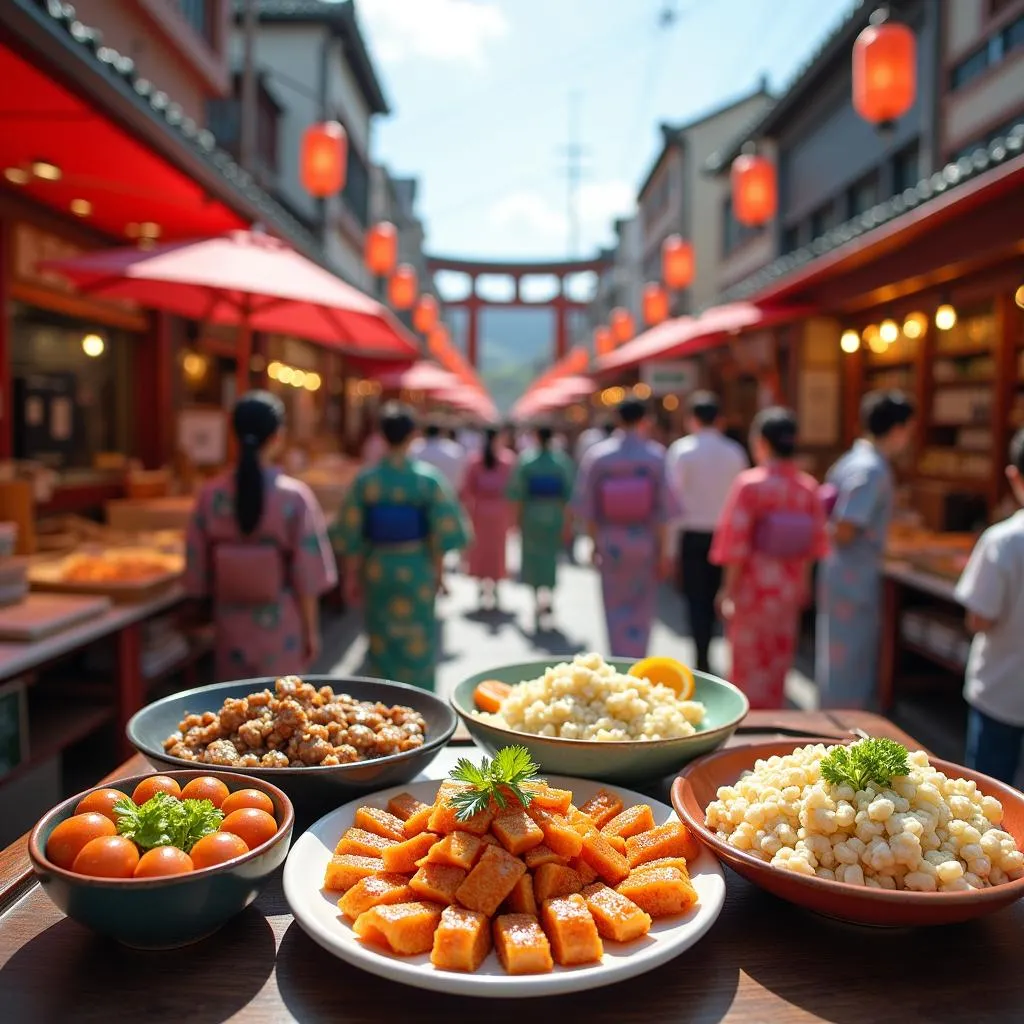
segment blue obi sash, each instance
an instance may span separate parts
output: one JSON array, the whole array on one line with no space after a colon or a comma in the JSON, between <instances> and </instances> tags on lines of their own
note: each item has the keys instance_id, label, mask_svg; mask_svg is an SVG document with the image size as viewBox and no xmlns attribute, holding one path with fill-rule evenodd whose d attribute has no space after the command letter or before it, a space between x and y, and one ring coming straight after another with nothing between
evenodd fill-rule
<instances>
[{"instance_id":1,"label":"blue obi sash","mask_svg":"<svg viewBox=\"0 0 1024 1024\"><path fill-rule=\"evenodd\" d=\"M369 543L378 545L401 544L422 541L429 536L429 525L425 508L409 504L377 503L366 508L364 519L364 537Z\"/></svg>"},{"instance_id":2,"label":"blue obi sash","mask_svg":"<svg viewBox=\"0 0 1024 1024\"><path fill-rule=\"evenodd\" d=\"M547 499L554 499L564 497L564 482L562 476L547 474L538 474L528 477L526 489L528 498Z\"/></svg>"}]
</instances>

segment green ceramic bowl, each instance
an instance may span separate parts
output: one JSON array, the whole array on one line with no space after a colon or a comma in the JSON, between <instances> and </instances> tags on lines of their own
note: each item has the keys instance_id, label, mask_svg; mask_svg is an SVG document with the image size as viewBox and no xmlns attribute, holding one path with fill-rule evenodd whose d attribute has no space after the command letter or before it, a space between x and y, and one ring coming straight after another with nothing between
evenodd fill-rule
<instances>
[{"instance_id":1,"label":"green ceramic bowl","mask_svg":"<svg viewBox=\"0 0 1024 1024\"><path fill-rule=\"evenodd\" d=\"M511 744L525 745L543 771L625 784L659 778L675 773L686 763L721 746L732 734L749 710L748 698L733 684L707 674L695 672L696 690L694 699L706 706L706 720L693 736L657 741L589 741L538 736L498 727L474 716L473 692L479 683L489 679L515 684L537 678L556 661L536 661L502 666L478 673L461 682L451 695L451 702L477 744L490 753ZM612 659L608 662L621 672L627 672L635 660Z\"/></svg>"},{"instance_id":2,"label":"green ceramic bowl","mask_svg":"<svg viewBox=\"0 0 1024 1024\"><path fill-rule=\"evenodd\" d=\"M39 821L29 837L29 855L43 891L69 917L100 934L140 949L168 949L190 944L208 936L253 902L271 875L286 860L295 821L291 802L280 789L262 780L229 772L196 770L163 772L184 787L190 779L210 775L222 780L232 792L248 788L260 790L272 799L279 828L272 838L248 853L218 865L175 876L133 879L112 879L89 877L56 866L45 855L47 839L58 824L74 815L77 804L91 789L61 802ZM155 772L111 782L108 787L131 794L138 783Z\"/></svg>"}]
</instances>

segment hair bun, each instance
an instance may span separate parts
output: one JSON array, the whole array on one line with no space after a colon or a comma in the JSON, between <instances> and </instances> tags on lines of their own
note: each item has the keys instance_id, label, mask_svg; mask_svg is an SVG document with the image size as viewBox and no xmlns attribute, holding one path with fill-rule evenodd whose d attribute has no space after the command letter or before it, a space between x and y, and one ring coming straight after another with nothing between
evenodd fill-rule
<instances>
[{"instance_id":1,"label":"hair bun","mask_svg":"<svg viewBox=\"0 0 1024 1024\"><path fill-rule=\"evenodd\" d=\"M259 447L260 443L259 438L254 433L246 433L241 439L243 445L250 447Z\"/></svg>"}]
</instances>

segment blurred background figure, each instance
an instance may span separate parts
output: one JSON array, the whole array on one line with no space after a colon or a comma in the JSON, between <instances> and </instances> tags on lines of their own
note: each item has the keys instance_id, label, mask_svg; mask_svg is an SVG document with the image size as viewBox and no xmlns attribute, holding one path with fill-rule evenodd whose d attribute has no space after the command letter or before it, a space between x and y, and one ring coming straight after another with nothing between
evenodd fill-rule
<instances>
[{"instance_id":1,"label":"blurred background figure","mask_svg":"<svg viewBox=\"0 0 1024 1024\"><path fill-rule=\"evenodd\" d=\"M346 556L346 587L350 602L363 605L371 671L378 677L433 689L435 679L437 628L434 602L443 582L443 554L466 547L471 535L454 492L443 475L430 464L409 458L408 447L417 427L411 409L397 403L388 403L381 414L381 429L389 450L378 466L360 472L341 511L341 543Z\"/></svg>"},{"instance_id":2,"label":"blurred background figure","mask_svg":"<svg viewBox=\"0 0 1024 1024\"><path fill-rule=\"evenodd\" d=\"M793 464L798 434L797 420L791 410L775 407L758 413L751 430L751 445L758 466L739 473L728 495L709 555L714 563L724 567L724 577L717 604L725 620L732 653L731 679L746 695L752 708L783 708L785 700L785 680L793 662L801 610L810 600L811 570L815 560L824 557L829 547L818 482Z\"/></svg>"},{"instance_id":3,"label":"blurred background figure","mask_svg":"<svg viewBox=\"0 0 1024 1024\"><path fill-rule=\"evenodd\" d=\"M568 456L552 448L552 430L546 426L536 429L536 446L520 455L510 481L507 497L516 506L513 514L521 534L521 581L535 591L536 617L538 628L553 612L553 593L556 583L558 554L562 548L566 510L572 494L575 468Z\"/></svg>"},{"instance_id":4,"label":"blurred background figure","mask_svg":"<svg viewBox=\"0 0 1024 1024\"><path fill-rule=\"evenodd\" d=\"M423 430L423 437L412 442L408 453L412 458L426 462L439 471L447 481L451 489L456 495L461 492L465 467L465 453L461 447L449 438L442 435L442 428L437 422L429 422Z\"/></svg>"},{"instance_id":5,"label":"blurred background figure","mask_svg":"<svg viewBox=\"0 0 1024 1024\"><path fill-rule=\"evenodd\" d=\"M226 680L302 673L317 657L320 646L318 598L336 583L336 568L320 506L307 486L270 465L278 447L285 418L283 402L268 392L254 391L242 397L234 407L233 426L238 452L236 467L206 484L199 495L187 531L185 587L191 597L212 600L216 640L216 678Z\"/></svg>"},{"instance_id":6,"label":"blurred background figure","mask_svg":"<svg viewBox=\"0 0 1024 1024\"><path fill-rule=\"evenodd\" d=\"M379 422L375 419L371 426L371 430L364 441L361 452L361 462L364 467L376 465L388 450L380 429Z\"/></svg>"},{"instance_id":7,"label":"blurred background figure","mask_svg":"<svg viewBox=\"0 0 1024 1024\"><path fill-rule=\"evenodd\" d=\"M506 577L506 548L510 522L508 498L506 494L515 463L515 456L501 444L498 428L491 427L484 430L481 450L469 456L462 493L463 502L472 523L474 539L468 553L468 573L480 581L480 607L498 608L499 603L498 583Z\"/></svg>"}]
</instances>

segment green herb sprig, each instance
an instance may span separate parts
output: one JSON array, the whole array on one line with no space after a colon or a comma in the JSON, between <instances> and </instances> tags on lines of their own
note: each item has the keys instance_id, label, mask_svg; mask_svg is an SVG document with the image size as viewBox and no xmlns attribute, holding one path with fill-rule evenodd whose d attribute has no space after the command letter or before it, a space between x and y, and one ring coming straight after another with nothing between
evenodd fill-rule
<instances>
[{"instance_id":1,"label":"green herb sprig","mask_svg":"<svg viewBox=\"0 0 1024 1024\"><path fill-rule=\"evenodd\" d=\"M225 815L208 800L178 799L166 793L157 793L139 807L128 796L114 804L118 833L131 839L144 850L170 845L189 853L198 840L217 831Z\"/></svg>"},{"instance_id":2,"label":"green herb sprig","mask_svg":"<svg viewBox=\"0 0 1024 1024\"><path fill-rule=\"evenodd\" d=\"M849 785L856 791L864 790L869 783L873 782L880 786L888 786L893 778L909 774L910 767L907 749L895 740L884 738L868 738L847 746L837 746L822 760L820 768L822 779L836 786Z\"/></svg>"},{"instance_id":3,"label":"green herb sprig","mask_svg":"<svg viewBox=\"0 0 1024 1024\"><path fill-rule=\"evenodd\" d=\"M522 788L524 783L532 781L541 781L536 778L539 768L532 760L530 753L526 748L518 745L503 748L497 752L492 761L485 756L478 766L465 758L460 758L450 775L451 779L467 784L470 788L449 798L450 805L457 809L456 820L465 822L488 808L492 799L503 810L508 804L506 793L510 793L526 808L532 800L532 793Z\"/></svg>"}]
</instances>

